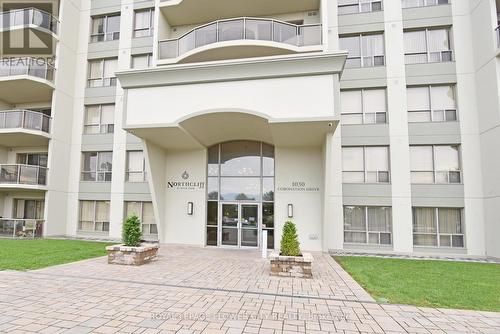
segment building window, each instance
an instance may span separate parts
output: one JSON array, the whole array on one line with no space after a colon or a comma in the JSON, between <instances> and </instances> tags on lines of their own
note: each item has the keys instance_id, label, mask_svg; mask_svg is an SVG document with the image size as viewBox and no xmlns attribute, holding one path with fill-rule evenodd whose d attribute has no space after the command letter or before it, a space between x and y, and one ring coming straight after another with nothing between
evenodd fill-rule
<instances>
[{"instance_id":1,"label":"building window","mask_svg":"<svg viewBox=\"0 0 500 334\"><path fill-rule=\"evenodd\" d=\"M112 58L108 59L103 59L89 60L88 85L90 87L116 86L116 79L115 72L117 68L117 58Z\"/></svg>"},{"instance_id":2,"label":"building window","mask_svg":"<svg viewBox=\"0 0 500 334\"><path fill-rule=\"evenodd\" d=\"M120 15L111 15L113 16L108 16L92 17L92 31L90 40L93 44L93 42L97 42L117 40L120 38Z\"/></svg>"},{"instance_id":3,"label":"building window","mask_svg":"<svg viewBox=\"0 0 500 334\"><path fill-rule=\"evenodd\" d=\"M153 35L154 23L154 9L153 8L149 9L136 11L134 15L134 38L141 37L147 37Z\"/></svg>"},{"instance_id":4,"label":"building window","mask_svg":"<svg viewBox=\"0 0 500 334\"><path fill-rule=\"evenodd\" d=\"M152 66L152 54L142 54L140 55L133 55L131 59L131 68L137 69L138 68L147 68Z\"/></svg>"},{"instance_id":5,"label":"building window","mask_svg":"<svg viewBox=\"0 0 500 334\"><path fill-rule=\"evenodd\" d=\"M414 246L447 247L464 248L464 232L462 218L462 210L458 208L421 208L413 207L413 240Z\"/></svg>"},{"instance_id":6,"label":"building window","mask_svg":"<svg viewBox=\"0 0 500 334\"><path fill-rule=\"evenodd\" d=\"M82 182L83 181L106 182L110 182L112 178L112 152L83 152Z\"/></svg>"},{"instance_id":7,"label":"building window","mask_svg":"<svg viewBox=\"0 0 500 334\"><path fill-rule=\"evenodd\" d=\"M349 90L341 92L341 120L342 124L364 124L387 123L387 112L386 89L365 89L363 90Z\"/></svg>"},{"instance_id":8,"label":"building window","mask_svg":"<svg viewBox=\"0 0 500 334\"><path fill-rule=\"evenodd\" d=\"M26 199L14 199L14 219L27 219L44 220L44 200Z\"/></svg>"},{"instance_id":9,"label":"building window","mask_svg":"<svg viewBox=\"0 0 500 334\"><path fill-rule=\"evenodd\" d=\"M388 183L390 180L389 157L389 151L387 146L370 146L366 147L342 147L342 154L343 178L343 183Z\"/></svg>"},{"instance_id":10,"label":"building window","mask_svg":"<svg viewBox=\"0 0 500 334\"><path fill-rule=\"evenodd\" d=\"M143 151L128 151L127 154L126 177L126 181L131 182L146 182L145 161Z\"/></svg>"},{"instance_id":11,"label":"building window","mask_svg":"<svg viewBox=\"0 0 500 334\"><path fill-rule=\"evenodd\" d=\"M126 202L125 209L125 219L133 215L137 216L141 222L142 226L142 231L145 238L154 236L157 237L158 233L157 226L155 221L153 207L152 202Z\"/></svg>"},{"instance_id":12,"label":"building window","mask_svg":"<svg viewBox=\"0 0 500 334\"><path fill-rule=\"evenodd\" d=\"M349 52L345 67L347 68L353 68L366 67L381 66L385 65L384 40L383 34L379 33L380 34L371 34L340 37L339 41L341 49Z\"/></svg>"},{"instance_id":13,"label":"building window","mask_svg":"<svg viewBox=\"0 0 500 334\"><path fill-rule=\"evenodd\" d=\"M340 15L347 14L352 14L366 12L382 11L382 0L339 0L338 5L338 12Z\"/></svg>"},{"instance_id":14,"label":"building window","mask_svg":"<svg viewBox=\"0 0 500 334\"><path fill-rule=\"evenodd\" d=\"M404 37L405 59L406 64L410 64L434 62L447 62L453 60L451 43L450 40L450 28L434 28L430 29L409 31L404 31Z\"/></svg>"},{"instance_id":15,"label":"building window","mask_svg":"<svg viewBox=\"0 0 500 334\"><path fill-rule=\"evenodd\" d=\"M376 207L354 206L344 206L344 242L349 243L375 244L378 245L392 245L392 230L391 207Z\"/></svg>"},{"instance_id":16,"label":"building window","mask_svg":"<svg viewBox=\"0 0 500 334\"><path fill-rule=\"evenodd\" d=\"M90 232L109 232L109 213L110 201L94 201L80 200L80 213L78 229L79 231Z\"/></svg>"},{"instance_id":17,"label":"building window","mask_svg":"<svg viewBox=\"0 0 500 334\"><path fill-rule=\"evenodd\" d=\"M436 5L449 4L449 0L402 0L402 7L405 8L417 7L430 6Z\"/></svg>"},{"instance_id":18,"label":"building window","mask_svg":"<svg viewBox=\"0 0 500 334\"><path fill-rule=\"evenodd\" d=\"M84 134L99 134L114 133L114 114L115 104L110 104L108 105L96 105L86 106L85 110L84 127Z\"/></svg>"},{"instance_id":19,"label":"building window","mask_svg":"<svg viewBox=\"0 0 500 334\"><path fill-rule=\"evenodd\" d=\"M18 153L16 159L18 164L34 166L47 167L48 155L47 153Z\"/></svg>"},{"instance_id":20,"label":"building window","mask_svg":"<svg viewBox=\"0 0 500 334\"><path fill-rule=\"evenodd\" d=\"M407 87L407 97L408 119L409 122L440 122L457 121L457 114L455 98L454 87L450 85L446 85L442 86Z\"/></svg>"},{"instance_id":21,"label":"building window","mask_svg":"<svg viewBox=\"0 0 500 334\"><path fill-rule=\"evenodd\" d=\"M410 146L411 180L412 183L461 183L460 153L459 152L459 145L441 145L437 146Z\"/></svg>"}]
</instances>

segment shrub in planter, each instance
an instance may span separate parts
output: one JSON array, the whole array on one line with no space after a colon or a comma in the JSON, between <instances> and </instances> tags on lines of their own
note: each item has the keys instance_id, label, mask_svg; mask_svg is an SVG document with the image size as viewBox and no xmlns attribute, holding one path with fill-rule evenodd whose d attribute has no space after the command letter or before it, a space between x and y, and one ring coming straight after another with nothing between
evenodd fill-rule
<instances>
[{"instance_id":1,"label":"shrub in planter","mask_svg":"<svg viewBox=\"0 0 500 334\"><path fill-rule=\"evenodd\" d=\"M134 215L127 218L123 225L123 229L122 238L123 244L105 247L108 253L108 263L112 264L129 265L141 265L152 261L157 258L158 246L157 244L141 244L142 235L141 226L141 222L137 216Z\"/></svg>"},{"instance_id":2,"label":"shrub in planter","mask_svg":"<svg viewBox=\"0 0 500 334\"><path fill-rule=\"evenodd\" d=\"M275 252L270 255L270 262L271 266L270 275L275 276L289 277L306 278L312 278L312 266L313 258L310 253L301 253L296 227L294 223L288 220L284 225L280 247L280 253Z\"/></svg>"},{"instance_id":3,"label":"shrub in planter","mask_svg":"<svg viewBox=\"0 0 500 334\"><path fill-rule=\"evenodd\" d=\"M287 221L284 226L282 235L280 251L282 256L301 256L300 245L298 238L296 227L294 223L290 221Z\"/></svg>"},{"instance_id":4,"label":"shrub in planter","mask_svg":"<svg viewBox=\"0 0 500 334\"><path fill-rule=\"evenodd\" d=\"M141 223L138 217L133 215L128 217L124 223L123 228L122 237L122 241L125 246L137 247L140 246L142 237Z\"/></svg>"}]
</instances>

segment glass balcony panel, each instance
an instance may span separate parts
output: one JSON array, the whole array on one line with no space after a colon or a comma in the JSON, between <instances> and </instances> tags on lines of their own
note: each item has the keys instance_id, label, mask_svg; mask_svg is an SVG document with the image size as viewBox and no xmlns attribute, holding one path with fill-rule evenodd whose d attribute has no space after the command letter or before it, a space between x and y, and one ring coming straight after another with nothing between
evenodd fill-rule
<instances>
[{"instance_id":1,"label":"glass balcony panel","mask_svg":"<svg viewBox=\"0 0 500 334\"><path fill-rule=\"evenodd\" d=\"M292 45L298 45L297 30L298 30L297 26L280 22L274 22L274 41L277 42L284 43Z\"/></svg>"},{"instance_id":2,"label":"glass balcony panel","mask_svg":"<svg viewBox=\"0 0 500 334\"><path fill-rule=\"evenodd\" d=\"M195 48L195 32L193 31L185 35L178 40L178 54L181 55L188 52L193 49Z\"/></svg>"},{"instance_id":3,"label":"glass balcony panel","mask_svg":"<svg viewBox=\"0 0 500 334\"><path fill-rule=\"evenodd\" d=\"M268 20L246 19L245 32L245 38L251 40L257 40L272 41L272 21Z\"/></svg>"},{"instance_id":4,"label":"glass balcony panel","mask_svg":"<svg viewBox=\"0 0 500 334\"><path fill-rule=\"evenodd\" d=\"M196 47L199 47L217 42L217 23L213 23L213 24L208 25L195 30L195 43Z\"/></svg>"},{"instance_id":5,"label":"glass balcony panel","mask_svg":"<svg viewBox=\"0 0 500 334\"><path fill-rule=\"evenodd\" d=\"M0 168L0 183L17 183L18 181L18 166L16 165L1 165Z\"/></svg>"},{"instance_id":6,"label":"glass balcony panel","mask_svg":"<svg viewBox=\"0 0 500 334\"><path fill-rule=\"evenodd\" d=\"M19 183L24 184L37 184L38 182L38 170L39 168L35 166L25 166L21 165L20 168L20 174Z\"/></svg>"},{"instance_id":7,"label":"glass balcony panel","mask_svg":"<svg viewBox=\"0 0 500 334\"><path fill-rule=\"evenodd\" d=\"M237 20L225 21L219 22L218 26L219 36L219 41L228 41L244 39L244 19L239 19Z\"/></svg>"},{"instance_id":8,"label":"glass balcony panel","mask_svg":"<svg viewBox=\"0 0 500 334\"><path fill-rule=\"evenodd\" d=\"M165 59L176 58L178 55L178 40L169 40L167 41L161 41L159 45L160 60L161 59Z\"/></svg>"},{"instance_id":9,"label":"glass balcony panel","mask_svg":"<svg viewBox=\"0 0 500 334\"><path fill-rule=\"evenodd\" d=\"M322 42L322 27L319 25L312 25L310 26L305 26L299 27L299 46L303 46L320 45Z\"/></svg>"},{"instance_id":10,"label":"glass balcony panel","mask_svg":"<svg viewBox=\"0 0 500 334\"><path fill-rule=\"evenodd\" d=\"M6 128L18 128L22 127L22 125L23 113L19 111L20 112L6 112L2 114L4 114L5 122L3 127Z\"/></svg>"}]
</instances>

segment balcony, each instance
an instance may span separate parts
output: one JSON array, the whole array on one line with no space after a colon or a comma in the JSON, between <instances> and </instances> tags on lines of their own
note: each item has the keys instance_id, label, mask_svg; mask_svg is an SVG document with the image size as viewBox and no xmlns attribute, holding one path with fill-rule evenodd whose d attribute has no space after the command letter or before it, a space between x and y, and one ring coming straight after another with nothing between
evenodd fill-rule
<instances>
[{"instance_id":1,"label":"balcony","mask_svg":"<svg viewBox=\"0 0 500 334\"><path fill-rule=\"evenodd\" d=\"M34 8L26 8L22 9L0 12L0 31L10 31L16 29L32 28L52 34L56 36L58 32L59 23L58 19L51 14L42 10Z\"/></svg>"},{"instance_id":2,"label":"balcony","mask_svg":"<svg viewBox=\"0 0 500 334\"><path fill-rule=\"evenodd\" d=\"M11 164L0 164L0 188L32 188L36 189L40 186L44 187L47 183L47 173L48 169L45 167L33 165Z\"/></svg>"},{"instance_id":3,"label":"balcony","mask_svg":"<svg viewBox=\"0 0 500 334\"><path fill-rule=\"evenodd\" d=\"M10 104L29 103L34 102L47 101L51 100L54 87L55 68L44 60L26 57L27 58L5 58L0 61L0 99Z\"/></svg>"},{"instance_id":4,"label":"balcony","mask_svg":"<svg viewBox=\"0 0 500 334\"><path fill-rule=\"evenodd\" d=\"M159 59L177 63L257 57L316 51L322 50L322 24L297 25L272 19L243 17L216 21L195 28L178 38L159 41Z\"/></svg>"},{"instance_id":5,"label":"balcony","mask_svg":"<svg viewBox=\"0 0 500 334\"><path fill-rule=\"evenodd\" d=\"M0 112L0 145L7 147L25 147L45 145L48 144L50 129L51 117L42 113L28 110L5 110Z\"/></svg>"},{"instance_id":6,"label":"balcony","mask_svg":"<svg viewBox=\"0 0 500 334\"><path fill-rule=\"evenodd\" d=\"M159 4L159 8L161 12L161 19L165 19L170 27L175 27L187 25L195 26L222 19L226 19L245 16L260 17L274 16L284 14L310 12L318 13L320 9L320 0L254 0L250 1L246 0L162 0Z\"/></svg>"},{"instance_id":7,"label":"balcony","mask_svg":"<svg viewBox=\"0 0 500 334\"><path fill-rule=\"evenodd\" d=\"M32 219L10 219L0 218L0 237L7 238L39 238L43 236L43 230L44 220Z\"/></svg>"},{"instance_id":8,"label":"balcony","mask_svg":"<svg viewBox=\"0 0 500 334\"><path fill-rule=\"evenodd\" d=\"M498 50L500 47L500 24L495 30L496 41L497 45L496 46Z\"/></svg>"}]
</instances>

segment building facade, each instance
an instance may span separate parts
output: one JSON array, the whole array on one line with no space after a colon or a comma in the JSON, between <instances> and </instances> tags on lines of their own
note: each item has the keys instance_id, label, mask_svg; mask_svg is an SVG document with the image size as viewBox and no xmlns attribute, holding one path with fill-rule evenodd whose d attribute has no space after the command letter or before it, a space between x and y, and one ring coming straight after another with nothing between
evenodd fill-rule
<instances>
[{"instance_id":1,"label":"building facade","mask_svg":"<svg viewBox=\"0 0 500 334\"><path fill-rule=\"evenodd\" d=\"M242 0L65 0L27 3L5 2L2 8L2 62L0 71L0 234L7 237L60 236L119 240L124 218L135 213L141 219L146 240L211 247L260 248L265 230L268 248L278 248L284 221L293 220L297 226L302 249L316 251L341 251L414 254L438 254L500 257L500 220L495 208L500 207L500 178L494 173L500 169L500 52L497 7L495 0ZM53 54L49 57L31 41L52 45ZM31 42L26 50L14 44L23 38Z\"/></svg>"}]
</instances>

